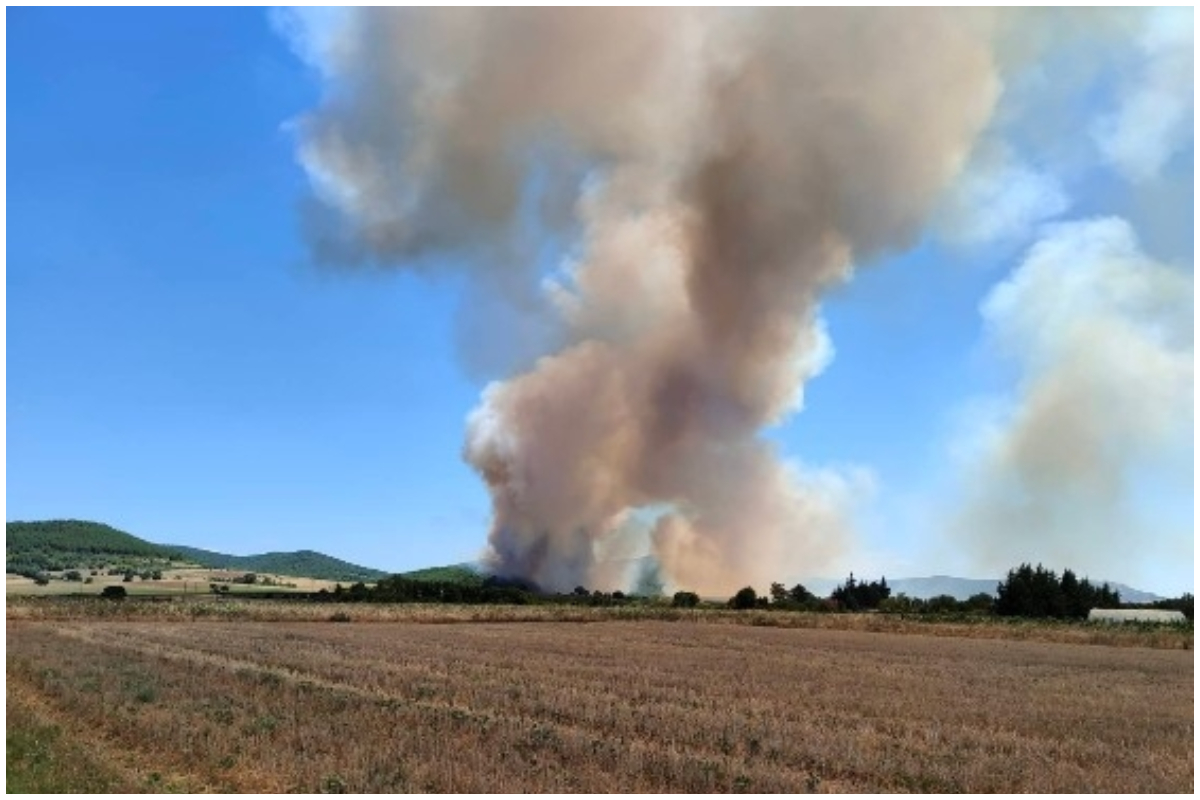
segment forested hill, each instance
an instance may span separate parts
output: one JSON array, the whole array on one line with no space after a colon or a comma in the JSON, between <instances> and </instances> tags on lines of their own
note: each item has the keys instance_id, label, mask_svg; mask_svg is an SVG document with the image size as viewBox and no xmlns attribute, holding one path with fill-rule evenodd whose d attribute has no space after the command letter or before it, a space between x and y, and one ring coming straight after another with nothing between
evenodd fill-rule
<instances>
[{"instance_id":1,"label":"forested hill","mask_svg":"<svg viewBox=\"0 0 1200 800\"><path fill-rule=\"evenodd\" d=\"M269 573L336 581L374 581L386 576L386 572L357 565L314 551L274 552L245 556L237 556L172 544L169 549L180 554L188 560L209 568Z\"/></svg>"},{"instance_id":2,"label":"forested hill","mask_svg":"<svg viewBox=\"0 0 1200 800\"><path fill-rule=\"evenodd\" d=\"M151 543L102 523L76 520L51 520L27 522L6 522L6 571L12 573L37 572L82 567L98 567L107 564L171 560L174 556L170 549Z\"/></svg>"},{"instance_id":3,"label":"forested hill","mask_svg":"<svg viewBox=\"0 0 1200 800\"><path fill-rule=\"evenodd\" d=\"M185 546L159 545L101 523L77 520L26 521L6 522L6 573L29 574L68 569L122 566L139 567L154 563L185 562L215 569L228 569L339 581L373 581L385 576L385 572L356 565L310 550L243 556L229 555Z\"/></svg>"},{"instance_id":4,"label":"forested hill","mask_svg":"<svg viewBox=\"0 0 1200 800\"><path fill-rule=\"evenodd\" d=\"M477 586L483 585L487 576L478 569L475 565L466 563L451 565L425 568L403 573L398 576L409 580L424 581Z\"/></svg>"}]
</instances>

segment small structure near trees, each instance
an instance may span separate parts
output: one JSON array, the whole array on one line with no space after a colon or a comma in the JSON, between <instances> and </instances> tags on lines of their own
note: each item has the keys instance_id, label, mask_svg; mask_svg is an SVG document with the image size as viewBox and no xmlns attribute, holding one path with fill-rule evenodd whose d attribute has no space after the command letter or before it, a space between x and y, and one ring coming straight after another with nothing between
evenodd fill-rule
<instances>
[{"instance_id":1,"label":"small structure near trees","mask_svg":"<svg viewBox=\"0 0 1200 800\"><path fill-rule=\"evenodd\" d=\"M1175 610L1145 609L1114 609L1094 608L1089 611L1087 618L1089 622L1096 622L1119 623L1129 622L1174 623L1187 623L1187 618L1181 611Z\"/></svg>"}]
</instances>

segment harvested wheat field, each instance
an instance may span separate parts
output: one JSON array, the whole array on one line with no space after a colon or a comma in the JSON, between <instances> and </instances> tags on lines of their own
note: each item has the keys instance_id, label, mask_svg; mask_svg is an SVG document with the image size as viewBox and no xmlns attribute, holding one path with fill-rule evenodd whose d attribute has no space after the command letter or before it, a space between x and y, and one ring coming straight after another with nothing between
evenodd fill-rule
<instances>
[{"instance_id":1,"label":"harvested wheat field","mask_svg":"<svg viewBox=\"0 0 1200 800\"><path fill-rule=\"evenodd\" d=\"M24 621L10 619L7 626L7 700L10 776L15 758L61 764L58 786L109 791L348 792L807 792L1191 792L1193 787L1193 664L1191 651L845 631L658 622L464 624Z\"/></svg>"}]
</instances>

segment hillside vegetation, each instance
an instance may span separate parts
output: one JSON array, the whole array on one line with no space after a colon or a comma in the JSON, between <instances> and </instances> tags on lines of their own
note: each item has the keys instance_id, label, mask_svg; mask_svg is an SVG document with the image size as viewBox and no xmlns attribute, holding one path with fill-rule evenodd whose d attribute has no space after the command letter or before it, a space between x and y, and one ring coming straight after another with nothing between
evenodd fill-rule
<instances>
[{"instance_id":1,"label":"hillside vegetation","mask_svg":"<svg viewBox=\"0 0 1200 800\"><path fill-rule=\"evenodd\" d=\"M403 573L397 576L412 581L419 581L480 586L485 582L486 576L470 566L465 564L454 565L425 568Z\"/></svg>"},{"instance_id":2,"label":"hillside vegetation","mask_svg":"<svg viewBox=\"0 0 1200 800\"><path fill-rule=\"evenodd\" d=\"M188 563L212 569L275 574L334 581L374 581L386 576L385 572L353 564L315 551L277 552L246 556L237 556L185 546L155 544L102 523L77 520L6 522L6 572L34 577L69 570L90 570L111 569L140 571Z\"/></svg>"},{"instance_id":3,"label":"hillside vegetation","mask_svg":"<svg viewBox=\"0 0 1200 800\"><path fill-rule=\"evenodd\" d=\"M76 520L6 522L6 572L18 574L38 573L76 568L93 569L118 566L140 567L165 564L181 559L171 549L145 541L128 533L101 523Z\"/></svg>"},{"instance_id":4,"label":"hillside vegetation","mask_svg":"<svg viewBox=\"0 0 1200 800\"><path fill-rule=\"evenodd\" d=\"M184 556L187 560L209 568L253 572L270 573L335 581L374 581L386 576L385 572L357 565L311 550L288 552L274 552L245 556L230 555L186 546L172 545L170 549Z\"/></svg>"}]
</instances>

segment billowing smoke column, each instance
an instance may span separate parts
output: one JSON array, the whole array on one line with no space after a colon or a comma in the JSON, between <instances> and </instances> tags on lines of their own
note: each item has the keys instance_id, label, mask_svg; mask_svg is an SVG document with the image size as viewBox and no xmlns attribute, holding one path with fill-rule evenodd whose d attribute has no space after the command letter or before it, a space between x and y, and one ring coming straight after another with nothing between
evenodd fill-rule
<instances>
[{"instance_id":1,"label":"billowing smoke column","mask_svg":"<svg viewBox=\"0 0 1200 800\"><path fill-rule=\"evenodd\" d=\"M495 510L488 557L494 570L555 588L618 583L605 549L633 529L645 530L668 584L713 592L825 566L848 542L845 477L786 464L760 433L799 407L805 382L822 369L832 353L817 312L822 291L849 278L854 264L911 243L941 191L960 169L997 98L988 16L950 11L638 11L534 10L350 11L316 53L330 87L324 106L301 123L302 157L331 213L314 212L311 230L319 252L332 259L401 263L441 249L460 253L497 295L518 296L535 285L554 320L542 354L528 369L489 387L469 421L464 455L488 484ZM544 278L520 250L531 225L575 241L569 261Z\"/></svg>"}]
</instances>

